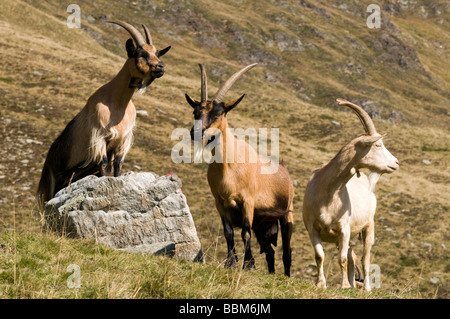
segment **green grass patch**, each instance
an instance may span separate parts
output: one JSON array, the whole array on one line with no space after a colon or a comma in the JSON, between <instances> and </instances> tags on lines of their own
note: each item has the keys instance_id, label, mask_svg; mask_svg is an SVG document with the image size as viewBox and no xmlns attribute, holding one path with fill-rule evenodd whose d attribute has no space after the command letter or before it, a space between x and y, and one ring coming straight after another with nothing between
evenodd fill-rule
<instances>
[{"instance_id":1,"label":"green grass patch","mask_svg":"<svg viewBox=\"0 0 450 319\"><path fill-rule=\"evenodd\" d=\"M328 120L332 121L330 120L335 120L334 117L324 114L323 114L318 117L321 119Z\"/></svg>"},{"instance_id":2,"label":"green grass patch","mask_svg":"<svg viewBox=\"0 0 450 319\"><path fill-rule=\"evenodd\" d=\"M418 258L410 256L407 256L402 254L400 257L400 263L401 265L406 267L417 266L420 264L420 260Z\"/></svg>"},{"instance_id":3,"label":"green grass patch","mask_svg":"<svg viewBox=\"0 0 450 319\"><path fill-rule=\"evenodd\" d=\"M9 78L0 77L0 81L10 84L14 83L13 82L13 79Z\"/></svg>"},{"instance_id":4,"label":"green grass patch","mask_svg":"<svg viewBox=\"0 0 450 319\"><path fill-rule=\"evenodd\" d=\"M422 151L427 152L447 152L450 150L447 148L435 148L431 146L427 145L423 145L422 147Z\"/></svg>"}]
</instances>

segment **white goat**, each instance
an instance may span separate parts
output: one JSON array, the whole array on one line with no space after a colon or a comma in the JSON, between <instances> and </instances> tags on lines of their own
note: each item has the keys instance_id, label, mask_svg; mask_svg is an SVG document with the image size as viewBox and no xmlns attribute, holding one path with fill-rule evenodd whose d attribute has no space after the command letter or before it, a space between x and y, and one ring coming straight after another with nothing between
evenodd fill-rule
<instances>
[{"instance_id":1,"label":"white goat","mask_svg":"<svg viewBox=\"0 0 450 319\"><path fill-rule=\"evenodd\" d=\"M329 163L314 171L307 185L303 203L303 219L315 252L315 258L318 269L318 275L317 286L326 288L326 281L323 270L324 256L322 241L336 243L339 250L339 263L342 273L341 288L354 287L355 255L352 251L348 241L353 237L361 232L363 244L363 254L362 259L365 290L370 291L369 269L370 263L370 251L374 241L374 216L376 208L376 198L373 192L376 184L381 174L393 172L399 168L398 160L384 147L381 135L377 133L374 125L370 117L361 107L342 99L337 99L338 104L350 107L354 111L361 121L367 134L356 138L342 148L338 153ZM367 168L370 172L369 177L358 171L362 168Z\"/></svg>"}]
</instances>

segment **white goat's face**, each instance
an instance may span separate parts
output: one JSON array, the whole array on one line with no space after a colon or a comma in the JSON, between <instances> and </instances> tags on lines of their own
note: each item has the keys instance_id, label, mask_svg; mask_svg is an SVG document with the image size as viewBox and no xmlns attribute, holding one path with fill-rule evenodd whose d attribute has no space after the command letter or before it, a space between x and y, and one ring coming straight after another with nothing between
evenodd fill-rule
<instances>
[{"instance_id":1,"label":"white goat's face","mask_svg":"<svg viewBox=\"0 0 450 319\"><path fill-rule=\"evenodd\" d=\"M357 168L367 168L373 171L381 173L391 173L399 168L399 164L398 159L391 154L386 148L383 143L382 138L379 134L378 136L366 136L360 140L357 144L358 147L369 148L364 156L361 160Z\"/></svg>"}]
</instances>

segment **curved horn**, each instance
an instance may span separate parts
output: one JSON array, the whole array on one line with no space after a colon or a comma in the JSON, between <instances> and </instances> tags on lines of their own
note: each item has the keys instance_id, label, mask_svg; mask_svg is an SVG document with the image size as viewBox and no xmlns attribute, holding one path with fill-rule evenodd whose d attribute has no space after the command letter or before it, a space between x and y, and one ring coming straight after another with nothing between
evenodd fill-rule
<instances>
[{"instance_id":1,"label":"curved horn","mask_svg":"<svg viewBox=\"0 0 450 319\"><path fill-rule=\"evenodd\" d=\"M142 28L143 27L147 42L147 44L153 45L152 40L149 29L148 28L145 24L142 24Z\"/></svg>"},{"instance_id":2,"label":"curved horn","mask_svg":"<svg viewBox=\"0 0 450 319\"><path fill-rule=\"evenodd\" d=\"M143 46L146 44L145 40L140 32L135 28L131 25L123 21L115 20L106 20L106 22L113 23L121 26L127 31L128 31L134 40L136 44L137 45L142 47Z\"/></svg>"},{"instance_id":3,"label":"curved horn","mask_svg":"<svg viewBox=\"0 0 450 319\"><path fill-rule=\"evenodd\" d=\"M340 98L339 98L335 101L337 101L339 105L344 105L350 107L358 117L360 120L365 130L368 135L373 135L377 133L373 122L368 113L359 106L348 101Z\"/></svg>"},{"instance_id":4,"label":"curved horn","mask_svg":"<svg viewBox=\"0 0 450 319\"><path fill-rule=\"evenodd\" d=\"M199 65L201 72L201 102L202 104L207 101L208 96L207 91L207 78L205 69L203 65L204 64L199 64Z\"/></svg>"},{"instance_id":5,"label":"curved horn","mask_svg":"<svg viewBox=\"0 0 450 319\"><path fill-rule=\"evenodd\" d=\"M231 76L218 90L214 97L213 96L213 101L220 103L226 94L227 92L238 78L244 74L244 73L252 68L258 64L254 63L245 67Z\"/></svg>"}]
</instances>

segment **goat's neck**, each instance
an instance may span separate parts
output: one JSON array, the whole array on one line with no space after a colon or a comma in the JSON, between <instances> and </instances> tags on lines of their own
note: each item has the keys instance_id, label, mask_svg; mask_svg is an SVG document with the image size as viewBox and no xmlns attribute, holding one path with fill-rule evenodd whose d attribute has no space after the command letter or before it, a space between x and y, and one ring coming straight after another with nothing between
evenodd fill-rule
<instances>
[{"instance_id":1,"label":"goat's neck","mask_svg":"<svg viewBox=\"0 0 450 319\"><path fill-rule=\"evenodd\" d=\"M221 159L221 163L217 162L210 163L225 172L228 169L236 162L236 157L234 153L234 158L227 158L227 150L234 150L236 145L236 138L233 134L228 126L226 117L225 116L218 128L221 132L221 136L213 151L213 156L216 158Z\"/></svg>"},{"instance_id":2,"label":"goat's neck","mask_svg":"<svg viewBox=\"0 0 450 319\"><path fill-rule=\"evenodd\" d=\"M370 172L369 177L369 188L370 192L374 192L375 191L375 187L378 181L381 176L381 174L377 172Z\"/></svg>"},{"instance_id":3,"label":"goat's neck","mask_svg":"<svg viewBox=\"0 0 450 319\"><path fill-rule=\"evenodd\" d=\"M129 64L131 60L127 60L122 68L119 72L110 82L105 85L108 89L110 93L109 97L111 102L117 107L122 108L126 108L136 90L135 86L131 88L129 86L131 79L130 69Z\"/></svg>"},{"instance_id":4,"label":"goat's neck","mask_svg":"<svg viewBox=\"0 0 450 319\"><path fill-rule=\"evenodd\" d=\"M358 162L357 154L354 149L354 145L349 144L343 147L339 153L327 164L323 167L321 171L322 179L321 184L328 189L328 193L331 197L337 192L341 190L353 176L354 174L358 172L355 166Z\"/></svg>"}]
</instances>

